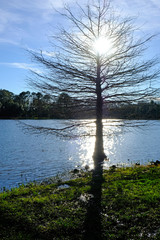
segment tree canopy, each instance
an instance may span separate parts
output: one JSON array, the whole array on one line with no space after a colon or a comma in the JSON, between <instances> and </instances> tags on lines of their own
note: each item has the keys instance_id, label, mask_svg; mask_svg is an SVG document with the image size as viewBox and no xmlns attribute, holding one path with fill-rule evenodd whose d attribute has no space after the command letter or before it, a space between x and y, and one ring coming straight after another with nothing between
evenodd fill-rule
<instances>
[{"instance_id":1,"label":"tree canopy","mask_svg":"<svg viewBox=\"0 0 160 240\"><path fill-rule=\"evenodd\" d=\"M141 37L137 28L134 24L134 19L121 17L116 15L108 0L97 0L83 7L77 4L77 12L66 5L61 15L69 25L69 27L61 26L58 34L52 36L52 45L54 54L50 56L43 54L43 50L39 53L32 51L33 60L42 65L42 73L34 72L34 77L31 82L31 85L42 91L55 97L59 94L67 93L76 99L75 104L82 111L86 111L94 110L96 114L96 140L94 154L94 160L95 166L99 166L103 162L105 155L103 151L103 126L102 122L103 114L103 108L110 104L135 103L144 100L148 100L160 92L156 84L157 79L160 73L158 66L159 62L157 58L147 59L145 53L147 45L154 36L145 36Z\"/></svg>"},{"instance_id":2,"label":"tree canopy","mask_svg":"<svg viewBox=\"0 0 160 240\"><path fill-rule=\"evenodd\" d=\"M70 24L70 28L65 29L62 25L58 35L52 37L52 44L54 55L50 57L44 55L42 50L39 54L36 52L32 52L33 59L42 65L42 74L34 72L37 78L32 81L30 85L34 86L55 96L60 93L66 92L79 99L78 106L87 104L89 110L89 105L94 106L97 98L97 90L96 86L97 80L97 71L99 71L100 77L100 84L103 101L103 103L112 103L133 102L142 100L149 98L157 93L157 88L152 88L151 82L156 81L159 74L159 68L155 67L160 63L156 57L148 60L143 56L149 42L154 36L150 36L139 38L139 32L134 24L134 19L130 18L121 18L121 16L115 16L109 2L105 0L95 2L91 5L87 5L85 9L78 5L78 10L75 15L73 10L66 6L62 15Z\"/></svg>"}]
</instances>

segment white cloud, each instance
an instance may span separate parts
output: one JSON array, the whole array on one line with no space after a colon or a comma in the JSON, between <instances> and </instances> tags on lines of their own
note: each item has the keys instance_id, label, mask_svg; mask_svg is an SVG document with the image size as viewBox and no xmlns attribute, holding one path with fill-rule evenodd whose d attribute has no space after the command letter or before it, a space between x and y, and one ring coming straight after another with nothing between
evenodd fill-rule
<instances>
[{"instance_id":1,"label":"white cloud","mask_svg":"<svg viewBox=\"0 0 160 240\"><path fill-rule=\"evenodd\" d=\"M8 0L10 1L5 1L1 4L0 15L0 33L3 33L3 36L0 36L0 42L6 42L2 40L4 40L8 43L14 44L23 41L23 45L27 44L33 47L31 41L37 44L37 48L43 48L42 42L47 41L46 36L49 35L49 30L54 31L53 26L57 25L57 20L54 14L54 8L57 9L62 8L66 4L74 4L77 0L24 0L26 1L18 0ZM143 29L145 31L151 31L155 32L160 26L160 18L159 14L160 6L160 0L132 0L132 6L130 1L126 0L112 0L111 5L116 8L117 13L120 9L122 14L132 16L139 16L138 23L140 26L144 24ZM88 2L85 0L78 0L81 5ZM46 55L48 54L46 51Z\"/></svg>"},{"instance_id":2,"label":"white cloud","mask_svg":"<svg viewBox=\"0 0 160 240\"><path fill-rule=\"evenodd\" d=\"M18 42L5 38L0 38L0 43L6 43L18 46L20 44Z\"/></svg>"},{"instance_id":3,"label":"white cloud","mask_svg":"<svg viewBox=\"0 0 160 240\"><path fill-rule=\"evenodd\" d=\"M58 1L52 0L44 0L46 1L38 0L24 0L26 1L18 0L10 0L9 2L8 0L8 5L13 8L20 9L28 10L31 9L43 9L41 10L52 9L53 7L55 8L59 8L63 7L64 3L68 3L75 2L75 0L56 0Z\"/></svg>"},{"instance_id":4,"label":"white cloud","mask_svg":"<svg viewBox=\"0 0 160 240\"><path fill-rule=\"evenodd\" d=\"M55 52L51 51L41 50L38 51L37 49L29 48L27 45L26 48L29 52L32 52L38 54L43 53L41 54L49 57L51 57L55 56Z\"/></svg>"},{"instance_id":5,"label":"white cloud","mask_svg":"<svg viewBox=\"0 0 160 240\"><path fill-rule=\"evenodd\" d=\"M2 32L8 29L8 26L11 24L20 23L22 20L23 19L19 16L20 15L6 10L0 9L0 32Z\"/></svg>"},{"instance_id":6,"label":"white cloud","mask_svg":"<svg viewBox=\"0 0 160 240\"><path fill-rule=\"evenodd\" d=\"M158 26L160 29L160 1L158 0L140 0L142 1L136 0L132 0L132 4L130 1L126 0L120 0L122 1L117 0L113 0L113 6L115 6L117 11L120 11L121 14L127 15L132 17L133 16L137 16L138 18L137 20L140 25L143 25L143 29L146 31L154 31L158 30Z\"/></svg>"},{"instance_id":7,"label":"white cloud","mask_svg":"<svg viewBox=\"0 0 160 240\"><path fill-rule=\"evenodd\" d=\"M56 54L54 52L44 51L42 51L42 54L48 56L48 57L52 57Z\"/></svg>"},{"instance_id":8,"label":"white cloud","mask_svg":"<svg viewBox=\"0 0 160 240\"><path fill-rule=\"evenodd\" d=\"M4 1L0 6L0 34L1 42L5 42L13 44L13 42L20 42L23 38L26 44L29 41L42 41L46 38L47 32L51 24L55 23L55 18L53 21L54 13L54 8L57 9L63 7L63 1L47 0L44 1L40 0L24 0L26 1L18 0L12 0L8 1ZM67 2L73 1L72 0L68 0Z\"/></svg>"},{"instance_id":9,"label":"white cloud","mask_svg":"<svg viewBox=\"0 0 160 240\"><path fill-rule=\"evenodd\" d=\"M0 65L4 65L7 66L21 69L30 70L35 72L39 74L43 73L42 72L41 70L36 67L35 66L35 65L27 63L19 63L15 62L13 63L0 63Z\"/></svg>"}]
</instances>

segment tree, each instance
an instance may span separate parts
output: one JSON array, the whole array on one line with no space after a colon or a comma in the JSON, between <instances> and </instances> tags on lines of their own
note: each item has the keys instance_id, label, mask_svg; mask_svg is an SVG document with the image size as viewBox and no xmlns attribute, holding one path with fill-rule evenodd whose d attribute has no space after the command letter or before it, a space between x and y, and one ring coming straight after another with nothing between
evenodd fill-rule
<instances>
[{"instance_id":1,"label":"tree","mask_svg":"<svg viewBox=\"0 0 160 240\"><path fill-rule=\"evenodd\" d=\"M42 65L42 73L33 72L35 76L31 81L31 85L55 97L59 94L67 93L77 99L78 107L81 111L84 109L91 110L96 112L96 139L94 153L93 155L95 168L97 171L101 166L105 157L103 145L103 106L107 107L107 104L116 103L135 103L139 101L147 99L151 96L156 95L158 89L151 87L151 81L155 82L160 73L157 67L158 62L156 58L146 59L145 52L147 44L154 36L146 36L138 38L139 34L137 29L134 25L134 19L130 18L123 18L115 15L108 0L96 0L92 5L88 5L84 8L77 4L78 11L75 12L65 5L64 12L60 14L69 22L67 27L61 27L58 34L52 38L52 43L54 54L50 57L45 55L42 50L40 53L35 52L31 52L34 61Z\"/></svg>"},{"instance_id":2,"label":"tree","mask_svg":"<svg viewBox=\"0 0 160 240\"><path fill-rule=\"evenodd\" d=\"M19 116L23 117L27 117L28 109L29 111L29 106L30 102L29 101L30 97L30 93L29 91L23 92L25 91L21 92L18 96L17 94L14 98L15 103L18 104L19 108Z\"/></svg>"},{"instance_id":3,"label":"tree","mask_svg":"<svg viewBox=\"0 0 160 240\"><path fill-rule=\"evenodd\" d=\"M0 89L0 100L2 104L4 104L8 102L13 102L14 94L13 93L9 91L4 89Z\"/></svg>"},{"instance_id":4,"label":"tree","mask_svg":"<svg viewBox=\"0 0 160 240\"><path fill-rule=\"evenodd\" d=\"M72 102L71 98L68 94L64 93L61 93L58 98L57 103L57 109L59 116L59 118L71 118L71 108Z\"/></svg>"},{"instance_id":5,"label":"tree","mask_svg":"<svg viewBox=\"0 0 160 240\"><path fill-rule=\"evenodd\" d=\"M18 104L14 103L14 94L11 92L7 90L3 89L3 91L1 88L0 93L0 117L5 118L11 117L17 114L19 110L17 105Z\"/></svg>"}]
</instances>

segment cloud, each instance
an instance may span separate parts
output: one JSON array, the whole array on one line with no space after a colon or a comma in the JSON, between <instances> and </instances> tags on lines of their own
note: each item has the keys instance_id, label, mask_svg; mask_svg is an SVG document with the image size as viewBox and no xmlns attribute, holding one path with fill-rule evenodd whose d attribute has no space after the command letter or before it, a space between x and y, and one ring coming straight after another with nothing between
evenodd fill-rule
<instances>
[{"instance_id":1,"label":"cloud","mask_svg":"<svg viewBox=\"0 0 160 240\"><path fill-rule=\"evenodd\" d=\"M24 0L26 1L18 0L12 0L8 1L1 2L0 9L0 33L1 43L7 42L12 44L16 42L20 42L24 38L26 43L30 41L35 41L39 42L45 40L47 33L47 28L48 30L51 24L55 23L55 17L53 20L54 14L54 8L58 9L63 7L63 1L61 0L57 1L53 0L47 0L43 1L39 0ZM65 2L70 2L73 0L68 0Z\"/></svg>"},{"instance_id":2,"label":"cloud","mask_svg":"<svg viewBox=\"0 0 160 240\"><path fill-rule=\"evenodd\" d=\"M44 10L51 9L54 7L55 8L60 8L64 6L64 3L68 3L75 2L74 0L57 0L59 1L51 0L44 0L46 1L38 0L24 0L26 1L18 0L11 0L9 1L8 2L8 6L9 6L16 9L30 10L30 9L34 10L35 9L40 9Z\"/></svg>"},{"instance_id":3,"label":"cloud","mask_svg":"<svg viewBox=\"0 0 160 240\"><path fill-rule=\"evenodd\" d=\"M36 67L35 66L35 65L27 63L19 63L15 62L13 63L0 63L0 65L3 65L16 68L21 69L30 70L35 72L39 74L43 73L42 72L41 70Z\"/></svg>"},{"instance_id":4,"label":"cloud","mask_svg":"<svg viewBox=\"0 0 160 240\"><path fill-rule=\"evenodd\" d=\"M6 43L18 46L20 44L18 42L5 38L0 38L0 43Z\"/></svg>"},{"instance_id":5,"label":"cloud","mask_svg":"<svg viewBox=\"0 0 160 240\"><path fill-rule=\"evenodd\" d=\"M74 7L75 0L25 0L26 1L19 0L11 0L2 2L0 8L0 33L3 33L3 36L0 36L0 43L4 42L16 45L21 45L22 41L24 45L26 44L32 47L36 44L37 48L44 48L44 42L47 42L47 35L49 35L49 32L54 30L52 26L58 25L57 22L61 19L57 19L53 8L58 9L63 8L64 4L70 4ZM154 31L160 28L160 18L159 14L160 6L160 0L142 0L140 1L136 0L132 0L132 6L129 0L112 0L111 4L117 12L121 9L120 14L124 15L133 16L139 16L138 24L140 25L144 24L143 29L145 31ZM77 0L81 4L85 4L87 0Z\"/></svg>"},{"instance_id":6,"label":"cloud","mask_svg":"<svg viewBox=\"0 0 160 240\"><path fill-rule=\"evenodd\" d=\"M19 23L22 22L22 17L20 17L20 15L13 12L8 11L6 10L0 9L0 32L3 32L4 30L8 30L8 26L11 24Z\"/></svg>"},{"instance_id":7,"label":"cloud","mask_svg":"<svg viewBox=\"0 0 160 240\"><path fill-rule=\"evenodd\" d=\"M44 51L43 49L42 54L46 56L51 57L55 56L55 53L54 52Z\"/></svg>"},{"instance_id":8,"label":"cloud","mask_svg":"<svg viewBox=\"0 0 160 240\"><path fill-rule=\"evenodd\" d=\"M21 45L21 42L25 37L26 39L28 34L24 27L24 18L22 14L16 12L11 9L4 9L0 8L0 43L6 43L14 45Z\"/></svg>"},{"instance_id":9,"label":"cloud","mask_svg":"<svg viewBox=\"0 0 160 240\"><path fill-rule=\"evenodd\" d=\"M160 29L160 13L159 15L160 9L160 1L158 0L143 0L139 1L135 0L132 0L132 6L129 0L120 0L122 1L117 0L113 0L113 6L117 7L116 8L116 11L119 12L120 10L120 14L124 14L124 16L127 15L133 17L131 16L135 16L139 17L137 19L138 24L146 31L153 32L158 30L158 25Z\"/></svg>"},{"instance_id":10,"label":"cloud","mask_svg":"<svg viewBox=\"0 0 160 240\"><path fill-rule=\"evenodd\" d=\"M51 57L55 56L55 52L52 51L40 50L39 51L36 49L31 48L26 45L27 46L25 46L28 51L28 52L32 52L38 54L42 54L44 56Z\"/></svg>"}]
</instances>

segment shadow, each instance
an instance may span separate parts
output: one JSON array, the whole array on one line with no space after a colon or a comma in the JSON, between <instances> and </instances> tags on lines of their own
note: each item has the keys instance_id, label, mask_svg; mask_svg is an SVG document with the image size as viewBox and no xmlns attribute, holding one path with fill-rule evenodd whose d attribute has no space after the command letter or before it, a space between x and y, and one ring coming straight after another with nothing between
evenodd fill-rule
<instances>
[{"instance_id":1,"label":"shadow","mask_svg":"<svg viewBox=\"0 0 160 240\"><path fill-rule=\"evenodd\" d=\"M103 173L103 169L102 164L98 169L94 170L92 177L90 195L90 200L88 201L87 208L87 212L85 221L84 226L85 232L84 236L84 240L88 240L90 239L94 240L98 240L102 239L102 234L101 215L101 209L102 211L101 202L102 193Z\"/></svg>"}]
</instances>

